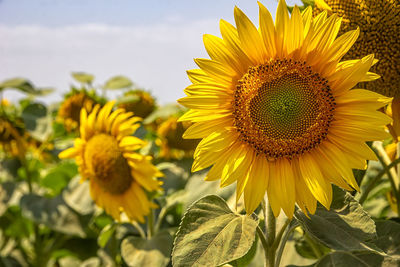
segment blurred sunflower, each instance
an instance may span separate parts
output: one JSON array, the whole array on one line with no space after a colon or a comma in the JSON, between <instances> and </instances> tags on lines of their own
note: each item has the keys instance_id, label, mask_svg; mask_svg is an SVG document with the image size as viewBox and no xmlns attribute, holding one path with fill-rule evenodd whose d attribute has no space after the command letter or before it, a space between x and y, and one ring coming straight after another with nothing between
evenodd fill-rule
<instances>
[{"instance_id":1,"label":"blurred sunflower","mask_svg":"<svg viewBox=\"0 0 400 267\"><path fill-rule=\"evenodd\" d=\"M154 99L151 95L151 94L143 90L133 90L125 93L124 92L124 97L132 97L132 100L119 104L118 107L121 108L125 109L127 111L132 112L137 116L143 118L145 118L155 110L156 106L155 100Z\"/></svg>"},{"instance_id":2,"label":"blurred sunflower","mask_svg":"<svg viewBox=\"0 0 400 267\"><path fill-rule=\"evenodd\" d=\"M159 137L156 141L156 144L160 146L161 150L159 156L165 158L173 158L178 159L184 157L188 157L193 155L194 150L199 143L198 139L193 140L183 139L184 132L193 124L189 122L178 122L178 117L172 116L163 122L158 126L157 133Z\"/></svg>"},{"instance_id":3,"label":"blurred sunflower","mask_svg":"<svg viewBox=\"0 0 400 267\"><path fill-rule=\"evenodd\" d=\"M151 192L160 190L161 182L155 178L163 175L151 162L151 157L142 155L136 152L140 148L146 143L140 139L132 135L140 125L138 123L142 118L134 117L132 112L126 112L122 109L118 109L112 112L114 101L108 103L102 108L97 104L88 116L85 109L81 110L80 123L80 137L76 139L74 147L68 149L60 153L59 158L75 158L80 170L83 179L89 179L91 195L95 202L116 220L120 220L120 212L123 211L131 220L144 221L144 216L148 214L151 208L157 207L148 198L145 191Z\"/></svg>"},{"instance_id":4,"label":"blurred sunflower","mask_svg":"<svg viewBox=\"0 0 400 267\"><path fill-rule=\"evenodd\" d=\"M75 91L65 99L61 105L58 112L58 121L61 121L64 125L65 129L69 132L72 132L79 129L80 119L80 110L83 108L90 112L96 103L97 102L84 91Z\"/></svg>"},{"instance_id":5,"label":"blurred sunflower","mask_svg":"<svg viewBox=\"0 0 400 267\"><path fill-rule=\"evenodd\" d=\"M186 97L179 100L181 104L191 109L179 120L195 122L185 133L185 138L203 138L194 154L193 172L212 166L205 180L221 180L221 187L237 182L237 200L244 192L244 200L247 213L252 213L262 200L266 191L274 214L278 216L281 208L291 219L296 201L304 212L315 213L317 200L329 210L332 199L331 182L347 190L359 189L351 168L366 169L366 159L376 160L376 156L364 141L385 139L388 135L383 128L391 119L377 110L386 104L388 99L374 92L352 88L361 81L375 80L378 76L368 71L375 61L373 55L346 61L340 61L357 39L360 30L352 30L336 38L342 21L335 15L328 17L325 11L313 19L310 6L301 13L295 6L290 18L284 0L279 0L275 25L268 10L259 2L260 29L256 28L239 8L235 8L234 13L237 28L222 19L220 25L222 39L211 35L204 35L204 44L211 59L195 59L200 69L187 71L193 84L185 89Z\"/></svg>"},{"instance_id":6,"label":"blurred sunflower","mask_svg":"<svg viewBox=\"0 0 400 267\"><path fill-rule=\"evenodd\" d=\"M12 156L22 159L26 153L27 145L23 137L24 133L23 128L19 127L13 122L7 118L1 115L0 120L0 143L4 151Z\"/></svg>"},{"instance_id":7,"label":"blurred sunflower","mask_svg":"<svg viewBox=\"0 0 400 267\"><path fill-rule=\"evenodd\" d=\"M314 15L320 14L323 10L328 9L343 19L339 34L360 27L360 36L353 46L344 57L346 59L358 58L373 53L380 62L370 69L380 75L382 78L372 82L360 84L360 87L377 92L390 97L400 97L400 43L399 39L400 25L400 1L396 0L330 0L320 0L315 2L317 7L314 11Z\"/></svg>"}]
</instances>

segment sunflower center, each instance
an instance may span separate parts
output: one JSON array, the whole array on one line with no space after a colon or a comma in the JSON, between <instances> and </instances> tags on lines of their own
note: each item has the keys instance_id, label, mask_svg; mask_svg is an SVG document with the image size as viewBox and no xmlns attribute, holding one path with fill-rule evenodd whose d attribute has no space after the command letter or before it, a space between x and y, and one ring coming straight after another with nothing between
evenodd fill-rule
<instances>
[{"instance_id":1,"label":"sunflower center","mask_svg":"<svg viewBox=\"0 0 400 267\"><path fill-rule=\"evenodd\" d=\"M314 148L325 139L334 114L335 102L327 81L314 72L302 62L274 60L262 65L251 67L238 83L235 91L234 108L235 125L243 141L251 145L259 153L263 153L271 160L282 157L292 158Z\"/></svg>"},{"instance_id":2,"label":"sunflower center","mask_svg":"<svg viewBox=\"0 0 400 267\"><path fill-rule=\"evenodd\" d=\"M121 194L127 190L133 181L127 161L123 156L119 148L117 140L112 136L105 134L99 134L92 137L88 142L85 149L84 159L88 169L94 182L98 183L104 190L112 194Z\"/></svg>"}]
</instances>

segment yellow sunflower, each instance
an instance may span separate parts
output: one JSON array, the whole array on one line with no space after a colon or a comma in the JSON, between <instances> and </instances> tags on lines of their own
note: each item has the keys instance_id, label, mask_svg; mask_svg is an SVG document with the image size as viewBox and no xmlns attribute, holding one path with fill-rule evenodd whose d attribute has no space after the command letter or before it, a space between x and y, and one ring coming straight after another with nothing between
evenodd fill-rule
<instances>
[{"instance_id":1,"label":"yellow sunflower","mask_svg":"<svg viewBox=\"0 0 400 267\"><path fill-rule=\"evenodd\" d=\"M351 168L366 169L366 159L375 160L375 154L364 142L387 138L384 126L390 122L390 118L376 110L387 103L388 99L374 92L361 89L351 89L360 82L376 79L378 75L368 72L374 61L373 55L346 61L340 61L357 39L360 30L352 30L336 38L340 28L341 19L334 15L328 17L325 11L313 19L311 7L301 12L295 6L290 18L284 0L279 0L275 24L268 10L259 2L259 30L238 7L234 9L236 27L221 19L220 26L222 39L211 35L204 35L205 47L211 59L195 59L200 69L191 70L187 72L193 84L185 89L186 97L179 100L181 104L192 109L179 119L195 123L185 133L185 138L202 138L194 154L193 172L212 166L205 180L221 180L221 187L237 182L237 200L244 192L244 200L247 213L252 213L262 200L266 191L275 217L283 210L289 218L293 216L295 202L304 212L315 213L317 200L329 210L332 199L332 183L338 185L347 190L359 189Z\"/></svg>"},{"instance_id":2,"label":"yellow sunflower","mask_svg":"<svg viewBox=\"0 0 400 267\"><path fill-rule=\"evenodd\" d=\"M179 122L177 117L172 116L158 126L157 133L159 137L156 142L161 148L160 157L167 158L181 158L185 156L192 156L195 149L199 142L199 140L191 140L183 139L182 136L192 123L188 122Z\"/></svg>"},{"instance_id":3,"label":"yellow sunflower","mask_svg":"<svg viewBox=\"0 0 400 267\"><path fill-rule=\"evenodd\" d=\"M143 118L145 118L155 110L156 106L155 101L151 94L145 91L141 90L133 90L125 93L124 96L127 97L131 96L133 97L137 97L137 99L119 104L119 107L124 109L127 111L133 112L136 116Z\"/></svg>"},{"instance_id":4,"label":"yellow sunflower","mask_svg":"<svg viewBox=\"0 0 400 267\"><path fill-rule=\"evenodd\" d=\"M79 129L80 117L80 110L83 108L90 112L95 104L97 103L93 98L89 96L84 92L79 92L73 94L64 100L59 109L58 114L58 120L64 124L65 129L69 132L76 131L74 130Z\"/></svg>"},{"instance_id":5,"label":"yellow sunflower","mask_svg":"<svg viewBox=\"0 0 400 267\"><path fill-rule=\"evenodd\" d=\"M341 17L343 20L339 33L360 28L360 36L353 46L343 58L348 59L358 58L369 54L373 54L380 61L370 69L380 75L382 78L372 82L359 84L363 88L374 91L389 97L400 97L400 41L399 37L400 27L400 0L320 0L315 2L317 7L314 11L314 15L319 14L323 10L327 9Z\"/></svg>"},{"instance_id":6,"label":"yellow sunflower","mask_svg":"<svg viewBox=\"0 0 400 267\"><path fill-rule=\"evenodd\" d=\"M85 109L81 109L80 120L80 137L75 140L74 146L60 153L59 158L75 158L83 179L88 179L90 183L90 192L94 201L116 220L120 220L120 214L122 210L131 220L144 221L144 216L148 214L151 208L157 207L147 197L146 193L160 190L161 182L156 179L163 175L151 162L151 157L142 155L136 152L140 148L146 143L140 139L132 135L140 125L141 118L133 116L133 112L126 112L122 109L112 111L115 101L107 103L102 109L98 104L94 107L92 112L88 115Z\"/></svg>"},{"instance_id":7,"label":"yellow sunflower","mask_svg":"<svg viewBox=\"0 0 400 267\"><path fill-rule=\"evenodd\" d=\"M0 119L0 144L4 151L8 153L12 156L19 157L21 160L25 156L27 145L25 140L23 137L23 129L17 126L11 121L5 117L1 116Z\"/></svg>"}]
</instances>

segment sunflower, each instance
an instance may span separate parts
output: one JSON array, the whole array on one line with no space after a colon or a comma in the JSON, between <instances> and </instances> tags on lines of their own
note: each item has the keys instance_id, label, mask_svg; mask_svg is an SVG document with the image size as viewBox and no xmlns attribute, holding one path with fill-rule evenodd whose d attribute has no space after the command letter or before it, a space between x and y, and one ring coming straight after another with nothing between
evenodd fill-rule
<instances>
[{"instance_id":1,"label":"sunflower","mask_svg":"<svg viewBox=\"0 0 400 267\"><path fill-rule=\"evenodd\" d=\"M80 111L80 137L75 140L74 146L60 153L59 158L75 158L83 179L88 179L90 183L90 192L94 201L116 220L120 220L120 212L123 211L131 220L144 221L144 216L148 214L151 208L156 208L155 204L150 201L145 193L160 190L161 183L155 177L161 177L162 173L157 168L151 164L151 157L142 155L135 152L146 143L140 139L132 135L140 125L141 118L133 116L133 112L126 112L122 109L112 111L115 101L107 103L102 109L97 104L88 116L85 108Z\"/></svg>"},{"instance_id":2,"label":"sunflower","mask_svg":"<svg viewBox=\"0 0 400 267\"><path fill-rule=\"evenodd\" d=\"M273 211L277 217L282 209L290 219L293 215L295 203L305 212L315 213L317 201L329 209L332 199L332 183L338 185L347 190L359 189L351 168L366 169L366 159L376 160L376 156L364 142L386 138L388 134L383 128L391 119L377 110L389 101L381 95L367 90L352 88L361 81L375 80L378 76L368 71L374 62L374 55L346 61L340 61L357 39L360 30L352 30L336 38L342 21L336 14L328 17L325 11L313 19L310 6L301 13L297 5L289 18L285 0L279 0L275 24L268 10L259 2L259 16L260 26L258 30L237 6L234 11L236 27L221 19L220 26L222 39L211 35L204 35L205 47L211 59L195 59L200 69L187 71L193 84L185 89L187 96L177 101L191 110L179 119L195 123L185 132L185 138L203 138L195 150L192 171L196 171L212 166L206 178L209 181L221 179L221 187L237 181L236 196L238 200L243 193L246 213L252 213L262 200L266 191Z\"/></svg>"},{"instance_id":3,"label":"sunflower","mask_svg":"<svg viewBox=\"0 0 400 267\"><path fill-rule=\"evenodd\" d=\"M182 136L192 123L188 122L178 122L178 117L172 116L158 126L157 133L160 139L157 139L157 143L161 148L160 157L167 158L181 158L184 156L192 156L195 149L199 142L197 139L193 140L183 139Z\"/></svg>"},{"instance_id":4,"label":"sunflower","mask_svg":"<svg viewBox=\"0 0 400 267\"><path fill-rule=\"evenodd\" d=\"M7 118L1 115L0 120L0 144L4 151L8 153L13 156L19 157L21 160L25 156L27 145L24 138L23 139L24 132L23 128L19 127L13 122Z\"/></svg>"},{"instance_id":5,"label":"sunflower","mask_svg":"<svg viewBox=\"0 0 400 267\"><path fill-rule=\"evenodd\" d=\"M399 37L400 27L400 1L396 0L331 0L319 1L315 2L317 7L314 11L314 16L327 9L341 17L343 20L339 33L358 28L360 28L360 36L353 46L344 57L344 59L349 59L361 57L373 53L380 62L370 69L380 75L382 78L372 82L359 84L360 87L377 92L386 96L393 97L400 97L400 41Z\"/></svg>"},{"instance_id":6,"label":"sunflower","mask_svg":"<svg viewBox=\"0 0 400 267\"><path fill-rule=\"evenodd\" d=\"M136 116L143 118L145 118L155 110L156 106L155 101L151 94L145 91L141 90L132 90L132 91L125 92L124 97L134 97L136 98L131 101L122 103L118 105L119 107L124 109L127 111L133 112Z\"/></svg>"},{"instance_id":7,"label":"sunflower","mask_svg":"<svg viewBox=\"0 0 400 267\"><path fill-rule=\"evenodd\" d=\"M66 98L59 108L58 115L58 120L62 122L65 128L68 132L72 132L79 128L80 118L80 110L83 108L90 112L96 103L96 101L85 92L74 92L73 94Z\"/></svg>"}]
</instances>

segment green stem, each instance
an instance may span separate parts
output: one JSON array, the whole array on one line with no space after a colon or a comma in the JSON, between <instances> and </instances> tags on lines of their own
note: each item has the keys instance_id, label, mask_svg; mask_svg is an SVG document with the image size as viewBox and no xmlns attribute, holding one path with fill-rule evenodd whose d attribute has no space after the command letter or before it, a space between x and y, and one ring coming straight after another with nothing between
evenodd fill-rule
<instances>
[{"instance_id":1,"label":"green stem","mask_svg":"<svg viewBox=\"0 0 400 267\"><path fill-rule=\"evenodd\" d=\"M378 181L382 178L385 173L389 173L389 170L395 166L400 163L400 158L399 158L395 160L380 171L377 176L375 176L371 182L368 185L361 196L359 200L359 203L362 204L367 199L368 195Z\"/></svg>"},{"instance_id":2,"label":"green stem","mask_svg":"<svg viewBox=\"0 0 400 267\"><path fill-rule=\"evenodd\" d=\"M268 221L267 227L267 231L268 249L268 262L267 266L270 267L274 267L275 265L275 257L276 249L273 247L275 239L276 233L276 219L273 213L272 209L270 205L268 205L267 210L267 223Z\"/></svg>"},{"instance_id":3,"label":"green stem","mask_svg":"<svg viewBox=\"0 0 400 267\"><path fill-rule=\"evenodd\" d=\"M400 157L400 142L397 142L396 151L396 156L398 160ZM400 179L400 164L398 164L396 169L397 171L397 180L399 183ZM398 186L400 186L399 184Z\"/></svg>"},{"instance_id":4,"label":"green stem","mask_svg":"<svg viewBox=\"0 0 400 267\"><path fill-rule=\"evenodd\" d=\"M279 267L280 263L283 253L285 246L290 236L290 235L296 228L299 224L298 223L294 223L288 228L286 228L280 243L277 251L276 262L276 267Z\"/></svg>"},{"instance_id":5,"label":"green stem","mask_svg":"<svg viewBox=\"0 0 400 267\"><path fill-rule=\"evenodd\" d=\"M268 246L268 242L262 229L261 229L258 225L256 229L262 245L264 249L265 263L269 262L268 261L268 250L269 250Z\"/></svg>"},{"instance_id":6,"label":"green stem","mask_svg":"<svg viewBox=\"0 0 400 267\"><path fill-rule=\"evenodd\" d=\"M137 222L134 221L132 222L131 223L136 230L137 230L141 237L145 239L146 237L146 235L142 228Z\"/></svg>"},{"instance_id":7,"label":"green stem","mask_svg":"<svg viewBox=\"0 0 400 267\"><path fill-rule=\"evenodd\" d=\"M392 189L396 199L397 207L397 212L400 217L400 194L396 185L394 175L396 175L396 179L398 175L392 173L391 169L389 169L385 159L387 156L387 155L382 146L383 145L375 145L377 146L373 146L373 148L380 162L383 166L384 169L388 169L387 173ZM390 162L389 166L391 164Z\"/></svg>"},{"instance_id":8,"label":"green stem","mask_svg":"<svg viewBox=\"0 0 400 267\"><path fill-rule=\"evenodd\" d=\"M285 231L291 220L287 218L286 219L283 226L282 227L279 231L277 235L273 244L273 248L276 250L278 247L281 241L283 234Z\"/></svg>"},{"instance_id":9,"label":"green stem","mask_svg":"<svg viewBox=\"0 0 400 267\"><path fill-rule=\"evenodd\" d=\"M146 217L148 218L147 223L147 238L150 239L154 234L154 213L153 209L150 209L150 212L148 216Z\"/></svg>"},{"instance_id":10,"label":"green stem","mask_svg":"<svg viewBox=\"0 0 400 267\"><path fill-rule=\"evenodd\" d=\"M321 258L323 255L319 249L315 244L314 240L311 239L307 233L306 232L304 236L306 241L310 246L312 250L317 257L317 258Z\"/></svg>"},{"instance_id":11,"label":"green stem","mask_svg":"<svg viewBox=\"0 0 400 267\"><path fill-rule=\"evenodd\" d=\"M161 226L163 219L166 214L168 210L164 207L163 207L160 212L155 226L155 230L153 231L158 232Z\"/></svg>"},{"instance_id":12,"label":"green stem","mask_svg":"<svg viewBox=\"0 0 400 267\"><path fill-rule=\"evenodd\" d=\"M22 166L24 167L27 180L28 185L29 193L32 193L33 191L32 183L32 179L31 177L29 168L28 163L26 159L26 155L23 156L25 157L21 159Z\"/></svg>"}]
</instances>

